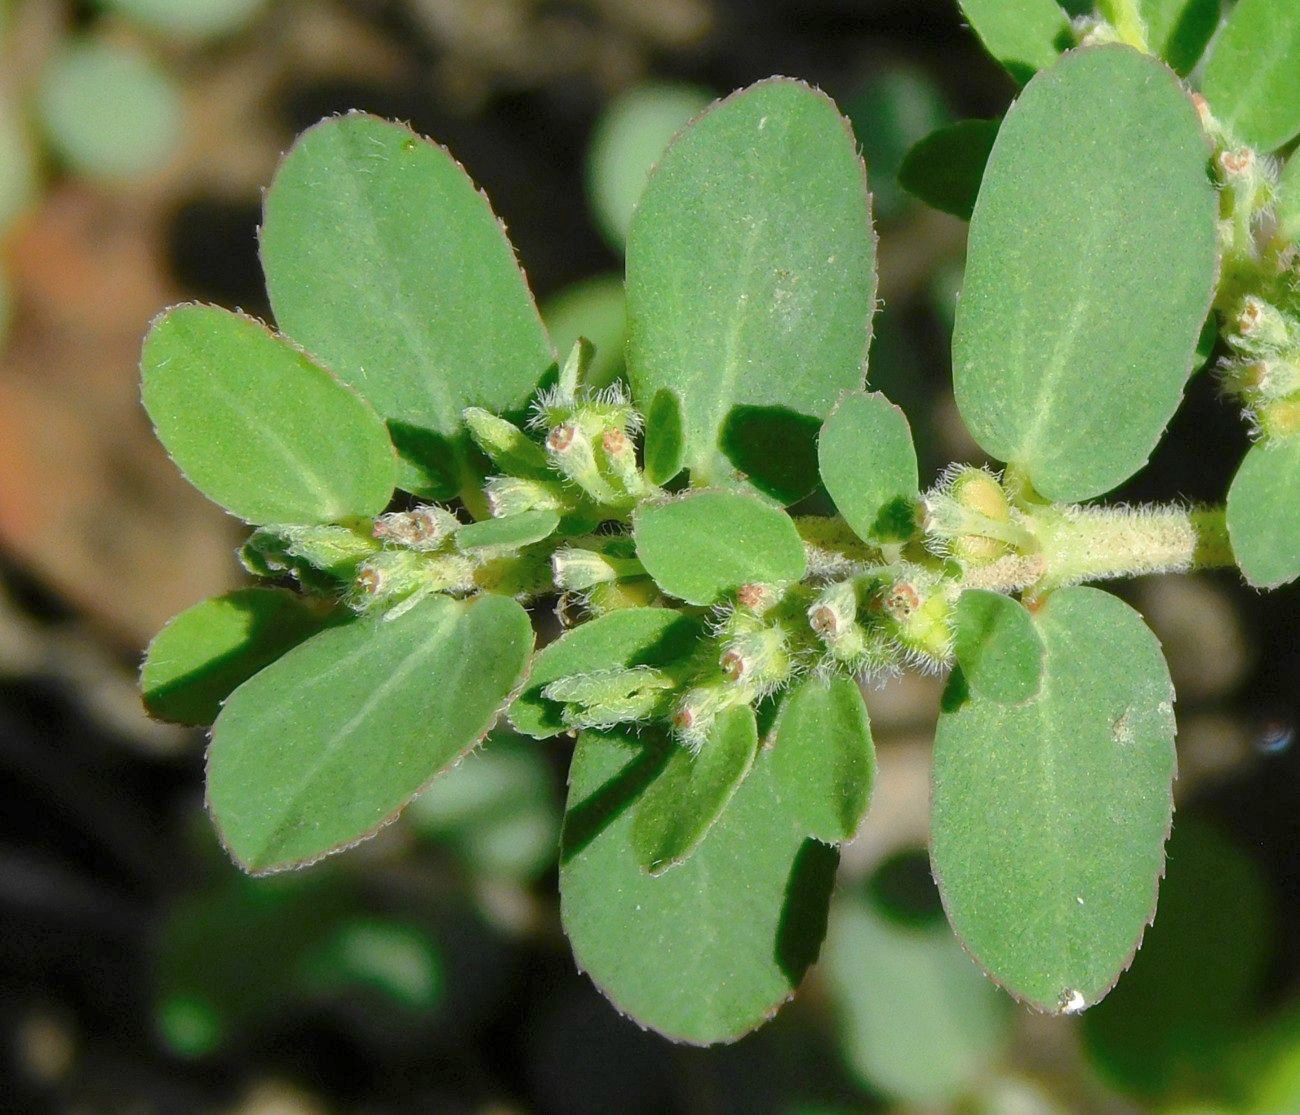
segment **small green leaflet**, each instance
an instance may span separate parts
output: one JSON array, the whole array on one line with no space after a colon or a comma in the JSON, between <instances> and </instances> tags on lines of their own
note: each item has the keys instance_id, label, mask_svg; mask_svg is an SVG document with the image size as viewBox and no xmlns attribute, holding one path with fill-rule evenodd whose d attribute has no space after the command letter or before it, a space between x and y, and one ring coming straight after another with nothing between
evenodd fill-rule
<instances>
[{"instance_id":1,"label":"small green leaflet","mask_svg":"<svg viewBox=\"0 0 1300 1115\"><path fill-rule=\"evenodd\" d=\"M185 304L167 311L155 321L144 343L141 368L143 401L159 438L188 480L208 497L245 521L257 524L315 524L380 513L392 495L395 473L393 448L375 411L356 393L253 319L213 307Z\"/></svg>"},{"instance_id":2,"label":"small green leaflet","mask_svg":"<svg viewBox=\"0 0 1300 1115\"><path fill-rule=\"evenodd\" d=\"M404 490L435 499L458 495L468 467L461 415L466 406L479 406L497 414L520 412L555 358L510 243L488 203L450 153L402 126L355 113L325 121L303 133L285 158L266 197L261 251L270 299L280 328L367 397L387 423L402 460L398 483Z\"/></svg>"},{"instance_id":3,"label":"small green leaflet","mask_svg":"<svg viewBox=\"0 0 1300 1115\"><path fill-rule=\"evenodd\" d=\"M142 667L140 682L144 702L151 715L164 720L193 725L208 725L215 720L226 697L245 680L330 623L346 618L350 613L330 614L317 603L282 589L256 587L238 590L202 601L173 618L151 641Z\"/></svg>"},{"instance_id":4,"label":"small green leaflet","mask_svg":"<svg viewBox=\"0 0 1300 1115\"><path fill-rule=\"evenodd\" d=\"M963 13L989 53L996 59L1023 85L1038 71L1052 66L1062 51L1074 44L1068 17L1054 0L958 0Z\"/></svg>"},{"instance_id":5,"label":"small green leaflet","mask_svg":"<svg viewBox=\"0 0 1300 1115\"><path fill-rule=\"evenodd\" d=\"M692 653L703 632L701 621L666 608L633 608L619 610L591 620L572 629L537 653L527 684L510 709L509 718L517 730L540 740L569 730L562 717L563 705L542 696L542 690L557 680L609 670L647 666L661 668L684 662Z\"/></svg>"},{"instance_id":6,"label":"small green leaflet","mask_svg":"<svg viewBox=\"0 0 1300 1115\"><path fill-rule=\"evenodd\" d=\"M999 130L1000 121L972 119L961 121L935 131L913 146L906 156L899 171L899 181L907 191L934 208L969 221L972 214L988 159Z\"/></svg>"},{"instance_id":7,"label":"small green leaflet","mask_svg":"<svg viewBox=\"0 0 1300 1115\"><path fill-rule=\"evenodd\" d=\"M1300 435L1294 435L1271 444L1259 444L1249 449L1229 491L1227 503L1227 524L1233 551L1249 583L1258 588L1276 588L1300 577Z\"/></svg>"},{"instance_id":8,"label":"small green leaflet","mask_svg":"<svg viewBox=\"0 0 1300 1115\"><path fill-rule=\"evenodd\" d=\"M633 531L639 560L662 590L691 604L710 605L748 582L785 584L801 580L806 568L805 549L790 516L755 497L734 492L704 491L638 507L633 516Z\"/></svg>"},{"instance_id":9,"label":"small green leaflet","mask_svg":"<svg viewBox=\"0 0 1300 1115\"><path fill-rule=\"evenodd\" d=\"M840 392L862 386L875 302L875 245L865 173L850 128L827 97L803 84L782 77L762 82L721 101L691 124L670 146L651 178L631 225L627 249L630 378L638 404L649 411L662 387L674 389L684 405L685 462L695 484L729 484L738 470L756 488L789 503L811 491L816 483L815 432Z\"/></svg>"},{"instance_id":10,"label":"small green leaflet","mask_svg":"<svg viewBox=\"0 0 1300 1115\"><path fill-rule=\"evenodd\" d=\"M490 551L510 552L545 539L559 527L559 516L555 511L538 510L521 512L460 527L454 535L456 547L462 551Z\"/></svg>"},{"instance_id":11,"label":"small green leaflet","mask_svg":"<svg viewBox=\"0 0 1300 1115\"><path fill-rule=\"evenodd\" d=\"M652 875L659 875L685 861L699 846L715 822L719 819L753 764L758 748L758 736L754 710L747 705L730 708L719 716L698 754L678 745L664 767L639 800L630 836L640 865Z\"/></svg>"},{"instance_id":12,"label":"small green leaflet","mask_svg":"<svg viewBox=\"0 0 1300 1115\"><path fill-rule=\"evenodd\" d=\"M1270 153L1300 133L1300 5L1294 0L1239 0L1230 13L1226 26L1216 39L1206 65L1202 90L1215 116L1241 141Z\"/></svg>"},{"instance_id":13,"label":"small green leaflet","mask_svg":"<svg viewBox=\"0 0 1300 1115\"><path fill-rule=\"evenodd\" d=\"M524 674L534 635L526 612L510 598L488 595L467 602L434 596L392 620L373 617L318 634L243 684L230 696L215 724L208 759L208 803L226 847L246 871L263 873L306 864L364 839L388 821L439 772L454 763L483 737Z\"/></svg>"},{"instance_id":14,"label":"small green leaflet","mask_svg":"<svg viewBox=\"0 0 1300 1115\"><path fill-rule=\"evenodd\" d=\"M892 542L909 540L915 531L919 492L918 468L909 425L902 411L882 395L857 392L842 397L823 426L817 446L821 478L842 517L859 537L868 542Z\"/></svg>"},{"instance_id":15,"label":"small green leaflet","mask_svg":"<svg viewBox=\"0 0 1300 1115\"><path fill-rule=\"evenodd\" d=\"M1211 300L1217 272L1216 199L1206 174L1207 143L1189 97L1163 63L1123 46L1076 50L1032 80L1004 119L986 171L970 227L968 262L954 333L954 382L958 406L975 439L991 456L1022 468L1038 492L1052 500L1074 502L1101 495L1143 466L1180 402Z\"/></svg>"},{"instance_id":16,"label":"small green leaflet","mask_svg":"<svg viewBox=\"0 0 1300 1115\"><path fill-rule=\"evenodd\" d=\"M646 476L652 483L664 484L676 477L684 468L686 452L684 406L679 395L673 389L665 387L656 392L647 411L644 451Z\"/></svg>"},{"instance_id":17,"label":"small green leaflet","mask_svg":"<svg viewBox=\"0 0 1300 1115\"><path fill-rule=\"evenodd\" d=\"M875 777L876 759L865 703L855 681L841 677L826 679L812 676L797 683L783 696L773 730L769 761L775 785L779 787L784 810L788 812L800 833L833 845L853 839L868 811Z\"/></svg>"},{"instance_id":18,"label":"small green leaflet","mask_svg":"<svg viewBox=\"0 0 1300 1115\"><path fill-rule=\"evenodd\" d=\"M638 861L632 837L636 800L668 761L670 744L639 740L631 735L585 733L579 738L569 775L569 798L562 842L560 882L562 920L578 965L622 1013L672 1039L700 1045L733 1040L764 1023L793 993L820 948L838 856L837 850L798 834L774 780L768 752L762 750L730 804L688 861L657 877L646 874Z\"/></svg>"},{"instance_id":19,"label":"small green leaflet","mask_svg":"<svg viewBox=\"0 0 1300 1115\"><path fill-rule=\"evenodd\" d=\"M960 670L961 684L991 701L1012 704L1027 700L1038 693L1042 675L1043 645L1029 613L1021 604L1007 596L985 590L967 590L959 597L955 617L955 655Z\"/></svg>"},{"instance_id":20,"label":"small green leaflet","mask_svg":"<svg viewBox=\"0 0 1300 1115\"><path fill-rule=\"evenodd\" d=\"M1158 643L1137 614L1113 596L1093 588L1067 588L1051 594L1033 617L1045 649L1041 689L1030 701L1013 705L948 690L935 742L931 834L932 862L952 928L981 966L1014 996L1045 1012L1074 1013L1102 999L1128 965L1152 916L1172 814L1172 781L1175 773L1173 691Z\"/></svg>"},{"instance_id":21,"label":"small green leaflet","mask_svg":"<svg viewBox=\"0 0 1300 1115\"><path fill-rule=\"evenodd\" d=\"M1194 68L1219 25L1222 7L1221 0L1138 0L1138 9L1145 24L1149 48L1168 62L1177 73L1185 76Z\"/></svg>"}]
</instances>

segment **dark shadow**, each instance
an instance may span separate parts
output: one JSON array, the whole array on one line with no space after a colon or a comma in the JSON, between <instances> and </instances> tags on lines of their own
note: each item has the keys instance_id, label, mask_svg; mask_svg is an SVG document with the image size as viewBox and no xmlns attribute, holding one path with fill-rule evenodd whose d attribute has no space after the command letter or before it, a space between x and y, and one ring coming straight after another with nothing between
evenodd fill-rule
<instances>
[{"instance_id":1,"label":"dark shadow","mask_svg":"<svg viewBox=\"0 0 1300 1115\"><path fill-rule=\"evenodd\" d=\"M892 854L876 870L866 884L866 892L874 907L884 916L897 923L920 928L936 926L942 923L944 916L940 896L932 876L928 856L924 849L909 849Z\"/></svg>"},{"instance_id":2,"label":"dark shadow","mask_svg":"<svg viewBox=\"0 0 1300 1115\"><path fill-rule=\"evenodd\" d=\"M389 419L387 426L391 440L403 460L417 469L421 475L419 495L438 500L452 499L459 494L457 459L463 448L457 441L431 429Z\"/></svg>"},{"instance_id":3,"label":"dark shadow","mask_svg":"<svg viewBox=\"0 0 1300 1115\"><path fill-rule=\"evenodd\" d=\"M719 440L720 449L730 462L758 490L787 505L811 493L818 482L817 439L821 424L819 420L781 407L736 406L732 408L724 421Z\"/></svg>"},{"instance_id":4,"label":"dark shadow","mask_svg":"<svg viewBox=\"0 0 1300 1115\"><path fill-rule=\"evenodd\" d=\"M573 805L566 812L561 841L560 863L564 865L581 852L632 804L657 776L666 764L674 745L662 739L650 737L618 773L584 800Z\"/></svg>"},{"instance_id":5,"label":"dark shadow","mask_svg":"<svg viewBox=\"0 0 1300 1115\"><path fill-rule=\"evenodd\" d=\"M947 683L942 694L940 703L942 712L946 714L955 713L970 697L969 685L960 666L954 665Z\"/></svg>"},{"instance_id":6,"label":"dark shadow","mask_svg":"<svg viewBox=\"0 0 1300 1115\"><path fill-rule=\"evenodd\" d=\"M903 496L898 496L886 503L880 510L870 529L872 536L882 541L894 541L903 542L912 539L917 530L917 509L915 501Z\"/></svg>"},{"instance_id":7,"label":"dark shadow","mask_svg":"<svg viewBox=\"0 0 1300 1115\"><path fill-rule=\"evenodd\" d=\"M816 960L826 932L829 904L839 860L838 848L810 839L805 840L795 857L787 883L784 902L775 942L775 960L792 986L798 984L808 967Z\"/></svg>"}]
</instances>

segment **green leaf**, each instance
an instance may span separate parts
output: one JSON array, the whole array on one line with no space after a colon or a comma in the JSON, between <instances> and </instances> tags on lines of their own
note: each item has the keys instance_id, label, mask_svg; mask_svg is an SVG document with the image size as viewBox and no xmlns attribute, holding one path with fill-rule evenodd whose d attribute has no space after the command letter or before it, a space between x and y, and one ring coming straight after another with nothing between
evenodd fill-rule
<instances>
[{"instance_id":1,"label":"green leaf","mask_svg":"<svg viewBox=\"0 0 1300 1115\"><path fill-rule=\"evenodd\" d=\"M55 152L78 174L120 180L159 171L172 155L182 136L184 113L180 89L171 76L138 48L105 41L75 40L56 51L42 73L36 99L37 114Z\"/></svg>"},{"instance_id":2,"label":"green leaf","mask_svg":"<svg viewBox=\"0 0 1300 1115\"><path fill-rule=\"evenodd\" d=\"M1143 466L1181 400L1217 276L1216 201L1206 173L1207 142L1187 94L1163 64L1124 46L1077 50L1033 80L1006 116L991 155L970 228L968 263L954 334L954 382L959 410L977 441L990 455L1021 468L1042 495L1057 501L1083 501L1113 488Z\"/></svg>"},{"instance_id":3,"label":"green leaf","mask_svg":"<svg viewBox=\"0 0 1300 1115\"><path fill-rule=\"evenodd\" d=\"M184 39L210 38L232 33L253 19L266 4L266 0L98 0L101 5L120 12L132 19Z\"/></svg>"},{"instance_id":4,"label":"green leaf","mask_svg":"<svg viewBox=\"0 0 1300 1115\"><path fill-rule=\"evenodd\" d=\"M923 1108L946 1108L968 1094L981 1076L989 1073L1009 1041L1010 1005L981 975L941 920L904 920L874 896L853 892L838 898L832 909L822 965L839 1022L837 1032L849 1066L866 1084L901 1102Z\"/></svg>"},{"instance_id":5,"label":"green leaf","mask_svg":"<svg viewBox=\"0 0 1300 1115\"><path fill-rule=\"evenodd\" d=\"M748 705L729 708L719 716L698 754L678 744L663 768L638 801L630 838L640 865L652 875L659 875L687 860L721 816L753 764L758 748L757 725L753 709Z\"/></svg>"},{"instance_id":6,"label":"green leaf","mask_svg":"<svg viewBox=\"0 0 1300 1115\"><path fill-rule=\"evenodd\" d=\"M611 101L598 122L588 151L586 172L588 193L597 224L611 246L618 250L623 248L635 210L653 168L674 136L713 100L709 93L697 87L683 84L653 83L634 87Z\"/></svg>"},{"instance_id":7,"label":"green leaf","mask_svg":"<svg viewBox=\"0 0 1300 1115\"><path fill-rule=\"evenodd\" d=\"M1073 1013L1100 1000L1127 967L1153 914L1172 812L1171 784L1175 772L1173 691L1157 640L1133 611L1115 597L1094 588L1068 588L1050 595L1033 618L1045 647L1042 685L1036 698L1018 705L1002 704L949 685L935 743L930 853L952 927L979 964L1013 995L1044 1011Z\"/></svg>"},{"instance_id":8,"label":"green leaf","mask_svg":"<svg viewBox=\"0 0 1300 1115\"><path fill-rule=\"evenodd\" d=\"M791 995L819 950L838 854L835 849L800 835L785 811L767 752L761 752L730 804L689 861L658 877L647 875L638 862L632 838L636 798L661 770L673 744L644 744L629 736L583 733L574 752L561 857L561 916L578 964L619 1010L669 1038L699 1044L734 1040L768 1019Z\"/></svg>"},{"instance_id":9,"label":"green leaf","mask_svg":"<svg viewBox=\"0 0 1300 1115\"><path fill-rule=\"evenodd\" d=\"M266 198L261 244L269 294L280 328L366 396L388 423L402 460L398 486L417 494L441 499L459 493L468 467L461 415L465 407L478 406L497 414L521 411L554 358L527 285L502 228L485 198L447 151L401 126L357 113L324 121L301 135L285 159Z\"/></svg>"},{"instance_id":10,"label":"green leaf","mask_svg":"<svg viewBox=\"0 0 1300 1115\"><path fill-rule=\"evenodd\" d=\"M1277 195L1277 209L1278 233L1285 240L1295 243L1300 243L1300 154L1293 153L1287 162L1280 178Z\"/></svg>"},{"instance_id":11,"label":"green leaf","mask_svg":"<svg viewBox=\"0 0 1300 1115\"><path fill-rule=\"evenodd\" d=\"M933 132L909 150L899 170L899 180L904 189L935 209L970 220L988 159L1000 127L999 120L963 120Z\"/></svg>"},{"instance_id":12,"label":"green leaf","mask_svg":"<svg viewBox=\"0 0 1300 1115\"><path fill-rule=\"evenodd\" d=\"M1024 84L1038 71L1052 66L1062 51L1073 45L1073 36L1066 14L1055 0L959 0L959 5L988 52L1004 66L1019 83Z\"/></svg>"},{"instance_id":13,"label":"green leaf","mask_svg":"<svg viewBox=\"0 0 1300 1115\"><path fill-rule=\"evenodd\" d=\"M881 394L858 392L842 397L822 428L817 448L822 481L841 516L858 536L868 542L906 541L915 533L919 491L918 468L910 430L905 414Z\"/></svg>"},{"instance_id":14,"label":"green leaf","mask_svg":"<svg viewBox=\"0 0 1300 1115\"><path fill-rule=\"evenodd\" d=\"M293 593L273 588L246 588L204 600L173 618L150 643L141 672L141 688L145 705L152 716L177 723L205 726L217 718L222 703L236 687L291 649L340 617Z\"/></svg>"},{"instance_id":15,"label":"green leaf","mask_svg":"<svg viewBox=\"0 0 1300 1115\"><path fill-rule=\"evenodd\" d=\"M1029 612L1014 599L988 590L967 590L959 598L955 614L955 656L961 671L962 682L978 695L997 703L1014 704L1026 701L1039 693L1043 667L1044 647Z\"/></svg>"},{"instance_id":16,"label":"green leaf","mask_svg":"<svg viewBox=\"0 0 1300 1115\"><path fill-rule=\"evenodd\" d=\"M452 848L477 876L528 882L555 864L560 828L560 817L553 776L545 753L530 740L494 731L484 746L469 755L410 803L403 817L418 834Z\"/></svg>"},{"instance_id":17,"label":"green leaf","mask_svg":"<svg viewBox=\"0 0 1300 1115\"><path fill-rule=\"evenodd\" d=\"M1265 151L1274 151L1300 133L1300 7L1294 3L1277 0L1237 0L1222 31L1216 38L1204 71L1203 91L1216 118L1242 141Z\"/></svg>"},{"instance_id":18,"label":"green leaf","mask_svg":"<svg viewBox=\"0 0 1300 1115\"><path fill-rule=\"evenodd\" d=\"M1086 1050L1103 1075L1126 1092L1153 1099L1181 1094L1213 1095L1216 1083L1221 1087L1233 1040L1243 1037L1256 1020L1257 998L1273 941L1269 887L1255 863L1214 829L1181 813L1168 846L1168 873L1161 885L1159 914L1131 968L1109 998L1085 1016L1082 1029Z\"/></svg>"},{"instance_id":19,"label":"green leaf","mask_svg":"<svg viewBox=\"0 0 1300 1115\"><path fill-rule=\"evenodd\" d=\"M1293 436L1268 445L1255 445L1248 452L1229 490L1227 505L1227 525L1234 553L1248 582L1258 588L1276 588L1300 577L1300 436Z\"/></svg>"},{"instance_id":20,"label":"green leaf","mask_svg":"<svg viewBox=\"0 0 1300 1115\"><path fill-rule=\"evenodd\" d=\"M686 449L685 408L680 396L670 388L661 388L655 393L647 412L644 451L646 477L653 483L664 484L676 477L685 466Z\"/></svg>"},{"instance_id":21,"label":"green leaf","mask_svg":"<svg viewBox=\"0 0 1300 1115\"><path fill-rule=\"evenodd\" d=\"M772 734L770 762L774 784L779 787L784 809L791 814L800 833L834 845L852 839L866 816L874 783L876 760L866 708L856 682L844 677L825 679L814 676L799 682L783 697Z\"/></svg>"},{"instance_id":22,"label":"green leaf","mask_svg":"<svg viewBox=\"0 0 1300 1115\"><path fill-rule=\"evenodd\" d=\"M511 599L485 595L467 602L434 596L394 620L368 619L318 634L242 685L228 700L216 722L208 758L208 802L227 849L249 872L260 873L306 864L367 837L390 820L437 774L476 746L523 675L533 638L528 615Z\"/></svg>"},{"instance_id":23,"label":"green leaf","mask_svg":"<svg viewBox=\"0 0 1300 1115\"><path fill-rule=\"evenodd\" d=\"M676 390L685 407L686 463L696 484L729 482L737 469L756 487L789 503L812 490L816 482L815 434L839 393L862 386L875 297L875 248L865 176L850 128L826 96L790 79L771 79L726 98L698 119L670 146L650 181L632 224L628 242L629 371L635 397L646 408L664 386Z\"/></svg>"},{"instance_id":24,"label":"green leaf","mask_svg":"<svg viewBox=\"0 0 1300 1115\"><path fill-rule=\"evenodd\" d=\"M703 491L638 507L633 516L633 531L639 560L656 583L667 593L692 604L709 605L749 582L784 584L801 580L806 568L805 549L791 518L779 509L756 498L735 492Z\"/></svg>"},{"instance_id":25,"label":"green leaf","mask_svg":"<svg viewBox=\"0 0 1300 1115\"><path fill-rule=\"evenodd\" d=\"M160 440L190 482L212 500L249 523L323 523L381 512L393 493L394 454L382 424L366 401L253 319L209 306L185 305L169 310L155 321L145 341L142 356L143 401Z\"/></svg>"},{"instance_id":26,"label":"green leaf","mask_svg":"<svg viewBox=\"0 0 1300 1115\"><path fill-rule=\"evenodd\" d=\"M556 351L568 354L581 337L589 340L595 349L580 385L595 390L606 387L624 374L624 353L627 331L625 295L621 276L607 275L581 281L565 288L542 307L542 316Z\"/></svg>"},{"instance_id":27,"label":"green leaf","mask_svg":"<svg viewBox=\"0 0 1300 1115\"><path fill-rule=\"evenodd\" d=\"M550 536L558 527L560 519L555 511L537 510L516 513L459 527L454 536L457 548L463 551L490 551L509 552L540 541Z\"/></svg>"},{"instance_id":28,"label":"green leaf","mask_svg":"<svg viewBox=\"0 0 1300 1115\"><path fill-rule=\"evenodd\" d=\"M561 717L562 704L543 697L542 690L559 679L607 670L640 666L668 667L689 657L703 633L702 621L665 608L627 608L610 613L573 628L537 654L527 684L508 712L511 723L518 730L540 740L569 730Z\"/></svg>"},{"instance_id":29,"label":"green leaf","mask_svg":"<svg viewBox=\"0 0 1300 1115\"><path fill-rule=\"evenodd\" d=\"M1167 62L1178 73L1185 76L1194 68L1219 25L1222 5L1220 0L1137 0L1138 10L1145 23L1149 47Z\"/></svg>"}]
</instances>

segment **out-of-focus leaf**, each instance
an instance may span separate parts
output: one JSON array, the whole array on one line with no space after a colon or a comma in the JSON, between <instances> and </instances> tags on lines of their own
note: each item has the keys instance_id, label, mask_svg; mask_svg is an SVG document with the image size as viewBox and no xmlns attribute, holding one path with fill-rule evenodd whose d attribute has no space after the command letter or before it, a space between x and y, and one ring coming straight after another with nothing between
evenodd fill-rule
<instances>
[{"instance_id":1,"label":"out-of-focus leaf","mask_svg":"<svg viewBox=\"0 0 1300 1115\"><path fill-rule=\"evenodd\" d=\"M685 84L654 83L636 86L610 102L596 126L587 157L587 189L599 228L616 251L623 248L634 213L652 170L673 138L690 120L708 106L713 97L705 90ZM563 345L557 344L559 352L567 351Z\"/></svg>"},{"instance_id":2,"label":"out-of-focus leaf","mask_svg":"<svg viewBox=\"0 0 1300 1115\"><path fill-rule=\"evenodd\" d=\"M1266 882L1255 864L1209 825L1180 815L1168 847L1168 868L1161 890L1157 916L1131 968L1108 999L1083 1017L1083 1036L1091 1059L1110 1081L1123 1090L1149 1100L1191 1095L1228 1100L1224 1065L1253 1018L1261 977L1273 940Z\"/></svg>"},{"instance_id":3,"label":"out-of-focus leaf","mask_svg":"<svg viewBox=\"0 0 1300 1115\"><path fill-rule=\"evenodd\" d=\"M0 98L0 232L4 231L35 199L37 188L37 174L30 140L18 112L7 98Z\"/></svg>"},{"instance_id":4,"label":"out-of-focus leaf","mask_svg":"<svg viewBox=\"0 0 1300 1115\"><path fill-rule=\"evenodd\" d=\"M1226 26L1215 40L1204 71L1203 91L1215 116L1242 141L1267 152L1279 148L1300 133L1300 5L1291 0L1238 0L1231 10Z\"/></svg>"},{"instance_id":5,"label":"out-of-focus leaf","mask_svg":"<svg viewBox=\"0 0 1300 1115\"><path fill-rule=\"evenodd\" d=\"M450 846L475 874L524 881L534 878L556 860L561 815L545 756L535 743L506 733L494 733L483 747L470 754L414 800L405 812L406 821L420 834Z\"/></svg>"},{"instance_id":6,"label":"out-of-focus leaf","mask_svg":"<svg viewBox=\"0 0 1300 1115\"><path fill-rule=\"evenodd\" d=\"M375 617L320 633L244 683L227 701L214 727L207 768L209 806L227 849L244 868L256 874L302 865L368 837L392 818L437 774L470 750L486 733L524 673L533 639L529 616L514 600L488 595L464 602L434 596L392 620Z\"/></svg>"},{"instance_id":7,"label":"out-of-focus leaf","mask_svg":"<svg viewBox=\"0 0 1300 1115\"><path fill-rule=\"evenodd\" d=\"M584 371L581 385L595 390L607 386L625 372L624 352L627 331L625 294L621 277L610 275L584 280L565 288L543 305L541 313L556 351L568 354L580 338L587 338L595 348L592 358Z\"/></svg>"},{"instance_id":8,"label":"out-of-focus leaf","mask_svg":"<svg viewBox=\"0 0 1300 1115\"><path fill-rule=\"evenodd\" d=\"M954 336L954 385L961 414L978 443L992 456L1022 468L1039 492L1054 500L1075 502L1103 494L1143 466L1181 400L1210 303L1218 269L1215 196L1206 174L1207 141L1187 93L1161 62L1124 46L1108 46L1075 51L1032 81L1006 115L993 148L971 223L968 259Z\"/></svg>"},{"instance_id":9,"label":"out-of-focus leaf","mask_svg":"<svg viewBox=\"0 0 1300 1115\"><path fill-rule=\"evenodd\" d=\"M699 1045L734 1040L764 1022L789 998L819 950L838 856L835 849L800 835L785 811L766 751L761 753L726 810L688 861L656 878L642 871L631 839L636 800L666 762L672 744L637 739L630 735L583 733L574 752L561 858L561 915L578 964L619 1010L667 1037Z\"/></svg>"},{"instance_id":10,"label":"out-of-focus leaf","mask_svg":"<svg viewBox=\"0 0 1300 1115\"><path fill-rule=\"evenodd\" d=\"M1011 1020L1008 1001L980 974L941 919L903 918L870 891L843 894L832 907L823 965L839 1021L838 1038L847 1062L864 1083L902 1102L927 1107L949 1104L968 1094L981 1076L987 1075L1007 1044ZM912 863L902 864L933 892L922 855L918 871Z\"/></svg>"},{"instance_id":11,"label":"out-of-focus leaf","mask_svg":"<svg viewBox=\"0 0 1300 1115\"><path fill-rule=\"evenodd\" d=\"M801 580L806 567L805 549L791 518L781 510L751 496L736 492L702 491L639 507L633 515L633 531L639 559L662 590L691 604L709 605L747 583L787 583Z\"/></svg>"},{"instance_id":12,"label":"out-of-focus leaf","mask_svg":"<svg viewBox=\"0 0 1300 1115\"><path fill-rule=\"evenodd\" d=\"M116 10L133 19L183 39L216 37L234 32L252 20L265 5L268 0L97 0L103 6Z\"/></svg>"},{"instance_id":13,"label":"out-of-focus leaf","mask_svg":"<svg viewBox=\"0 0 1300 1115\"><path fill-rule=\"evenodd\" d=\"M1000 127L999 121L973 119L960 121L931 133L909 150L898 173L902 187L932 207L967 220L971 218L988 159Z\"/></svg>"},{"instance_id":14,"label":"out-of-focus leaf","mask_svg":"<svg viewBox=\"0 0 1300 1115\"><path fill-rule=\"evenodd\" d=\"M47 64L36 95L39 119L56 153L76 172L94 177L127 178L161 170L181 140L184 109L180 92L173 79L149 57L134 47L84 39L61 47Z\"/></svg>"},{"instance_id":15,"label":"out-of-focus leaf","mask_svg":"<svg viewBox=\"0 0 1300 1115\"><path fill-rule=\"evenodd\" d=\"M254 523L316 524L379 513L392 495L395 467L393 450L382 423L364 399L255 320L210 306L184 305L168 311L156 320L144 343L141 366L143 400L159 438L188 480L208 497L241 518Z\"/></svg>"},{"instance_id":16,"label":"out-of-focus leaf","mask_svg":"<svg viewBox=\"0 0 1300 1115\"><path fill-rule=\"evenodd\" d=\"M816 484L815 432L839 394L862 385L875 301L875 247L865 175L849 126L826 96L794 80L771 79L737 93L711 108L674 141L652 176L634 219L628 241L629 374L637 401L648 409L662 387L676 391L684 407L685 461L695 484L734 484L737 471L753 486L788 503L809 493Z\"/></svg>"},{"instance_id":17,"label":"out-of-focus leaf","mask_svg":"<svg viewBox=\"0 0 1300 1115\"><path fill-rule=\"evenodd\" d=\"M399 125L356 113L324 121L301 135L284 160L267 195L261 245L269 295L280 329L364 395L387 422L401 458L398 485L405 490L437 499L459 494L469 466L461 413L472 405L500 414L521 411L555 357L510 244L484 196L448 152Z\"/></svg>"},{"instance_id":18,"label":"out-of-focus leaf","mask_svg":"<svg viewBox=\"0 0 1300 1115\"><path fill-rule=\"evenodd\" d=\"M1173 690L1159 644L1138 615L1111 594L1083 586L1053 592L1033 617L1045 649L1042 685L1034 699L1013 706L963 691L956 678L949 684L935 742L932 808L932 861L953 929L981 966L1015 996L1046 1012L1075 1013L1101 1000L1128 965L1153 914L1172 812L1172 781L1175 772Z\"/></svg>"},{"instance_id":19,"label":"out-of-focus leaf","mask_svg":"<svg viewBox=\"0 0 1300 1115\"><path fill-rule=\"evenodd\" d=\"M150 643L139 679L144 701L151 715L165 720L192 725L210 725L220 712L221 704L239 684L339 617L329 615L311 601L281 589L249 587L205 600L174 617Z\"/></svg>"}]
</instances>

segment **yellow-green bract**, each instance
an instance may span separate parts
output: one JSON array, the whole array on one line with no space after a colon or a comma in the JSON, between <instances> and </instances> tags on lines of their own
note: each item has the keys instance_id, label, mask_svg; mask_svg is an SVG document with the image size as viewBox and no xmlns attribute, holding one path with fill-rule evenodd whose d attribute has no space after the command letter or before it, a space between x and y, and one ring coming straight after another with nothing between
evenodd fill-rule
<instances>
[{"instance_id":1,"label":"yellow-green bract","mask_svg":"<svg viewBox=\"0 0 1300 1115\"><path fill-rule=\"evenodd\" d=\"M1045 649L1041 688L1031 700L1009 705L949 687L935 742L931 831L933 865L952 927L979 964L1013 995L1044 1011L1074 1013L1102 999L1127 967L1153 914L1172 814L1172 780L1175 773L1173 691L1157 640L1133 611L1115 597L1094 588L1066 588L1051 595L1034 618Z\"/></svg>"},{"instance_id":2,"label":"yellow-green bract","mask_svg":"<svg viewBox=\"0 0 1300 1115\"><path fill-rule=\"evenodd\" d=\"M1077 50L1032 80L1005 118L994 146L971 222L967 267L954 332L954 382L959 408L974 437L988 453L1021 469L1041 494L1056 501L1080 501L1108 491L1143 466L1179 404L1210 304L1217 273L1216 204L1206 171L1209 148L1189 97L1166 66L1125 46Z\"/></svg>"}]
</instances>

